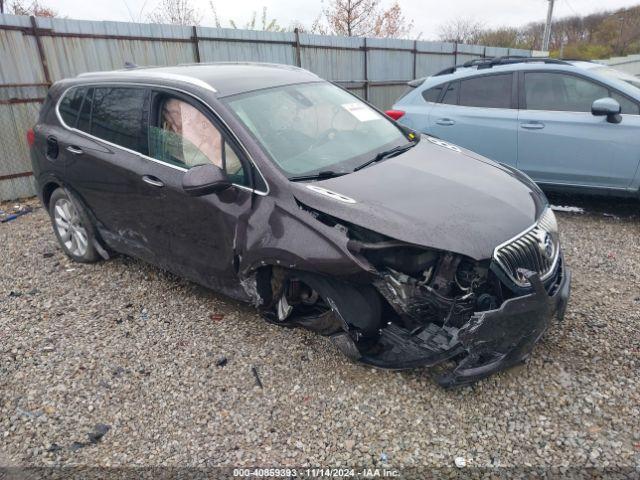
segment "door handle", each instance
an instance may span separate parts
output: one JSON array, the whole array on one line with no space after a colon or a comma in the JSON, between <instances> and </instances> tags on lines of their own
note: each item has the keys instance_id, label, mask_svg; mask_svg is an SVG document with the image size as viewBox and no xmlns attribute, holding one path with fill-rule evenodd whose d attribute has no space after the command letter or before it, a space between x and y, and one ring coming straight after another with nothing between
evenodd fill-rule
<instances>
[{"instance_id":1,"label":"door handle","mask_svg":"<svg viewBox=\"0 0 640 480\"><path fill-rule=\"evenodd\" d=\"M541 122L537 122L533 122L521 123L521 127L525 129L533 130L537 129L541 129L545 128L545 124Z\"/></svg>"},{"instance_id":2,"label":"door handle","mask_svg":"<svg viewBox=\"0 0 640 480\"><path fill-rule=\"evenodd\" d=\"M67 151L75 155L80 155L84 153L82 149L76 146L70 145L66 147L66 149Z\"/></svg>"},{"instance_id":3,"label":"door handle","mask_svg":"<svg viewBox=\"0 0 640 480\"><path fill-rule=\"evenodd\" d=\"M164 183L160 180L154 176L144 175L142 178L143 181L148 184L155 187L160 188L164 187Z\"/></svg>"},{"instance_id":4,"label":"door handle","mask_svg":"<svg viewBox=\"0 0 640 480\"><path fill-rule=\"evenodd\" d=\"M455 121L451 119L447 118L442 118L438 120L437 119L436 124L443 126L450 126L455 125Z\"/></svg>"}]
</instances>

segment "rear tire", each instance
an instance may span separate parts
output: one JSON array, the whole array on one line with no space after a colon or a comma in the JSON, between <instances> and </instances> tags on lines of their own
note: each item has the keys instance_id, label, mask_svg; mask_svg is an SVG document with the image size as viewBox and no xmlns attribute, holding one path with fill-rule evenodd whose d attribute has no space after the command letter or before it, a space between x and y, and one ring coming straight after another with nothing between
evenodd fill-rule
<instances>
[{"instance_id":1,"label":"rear tire","mask_svg":"<svg viewBox=\"0 0 640 480\"><path fill-rule=\"evenodd\" d=\"M72 200L62 188L58 188L52 194L49 201L49 212L55 234L65 254L75 261L83 263L96 263L101 258L95 247L95 229L87 213L79 202Z\"/></svg>"}]
</instances>

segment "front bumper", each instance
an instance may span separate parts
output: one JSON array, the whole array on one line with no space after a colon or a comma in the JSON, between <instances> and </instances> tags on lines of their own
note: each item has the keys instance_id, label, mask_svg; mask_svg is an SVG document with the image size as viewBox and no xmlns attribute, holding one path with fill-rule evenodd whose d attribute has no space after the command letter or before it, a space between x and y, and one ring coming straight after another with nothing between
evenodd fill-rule
<instances>
[{"instance_id":1,"label":"front bumper","mask_svg":"<svg viewBox=\"0 0 640 480\"><path fill-rule=\"evenodd\" d=\"M437 382L444 387L468 385L499 371L512 367L526 359L553 319L561 320L564 316L570 293L571 273L561 259L556 276L550 284L544 285L536 273L531 272L527 274L534 292L506 300L499 308L475 313L461 328L443 327L431 324L416 332L411 332L391 322L381 329L376 347L364 352L359 350L345 331L331 336L336 345L353 360L380 368L397 370L432 366L451 360L456 362L456 366L437 378Z\"/></svg>"},{"instance_id":2,"label":"front bumper","mask_svg":"<svg viewBox=\"0 0 640 480\"><path fill-rule=\"evenodd\" d=\"M459 386L472 383L499 371L512 367L528 358L536 342L540 339L553 318L563 320L570 294L571 282L571 270L561 265L555 282L547 290L536 274L530 274L529 279L534 289L533 293L507 300L498 309L477 313L458 331L457 338L468 354L460 362L453 371L438 378L438 383L445 387Z\"/></svg>"}]
</instances>

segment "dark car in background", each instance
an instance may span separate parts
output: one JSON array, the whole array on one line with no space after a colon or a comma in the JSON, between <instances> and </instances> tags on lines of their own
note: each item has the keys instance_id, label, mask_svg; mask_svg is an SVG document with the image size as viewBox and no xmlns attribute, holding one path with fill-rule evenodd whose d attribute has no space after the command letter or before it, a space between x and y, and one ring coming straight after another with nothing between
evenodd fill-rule
<instances>
[{"instance_id":1,"label":"dark car in background","mask_svg":"<svg viewBox=\"0 0 640 480\"><path fill-rule=\"evenodd\" d=\"M570 289L570 271L564 263L555 217L540 189L522 173L435 138L414 133L346 91L299 68L278 65L238 63L152 68L93 73L55 83L50 90L38 121L29 135L33 167L41 200L51 215L54 231L65 253L78 262L93 262L117 252L139 258L234 298L254 304L268 321L285 326L302 326L329 337L350 359L377 367L399 369L431 366L451 359L453 367L437 378L442 386L465 385L524 360L553 318L563 318Z\"/></svg>"}]
</instances>

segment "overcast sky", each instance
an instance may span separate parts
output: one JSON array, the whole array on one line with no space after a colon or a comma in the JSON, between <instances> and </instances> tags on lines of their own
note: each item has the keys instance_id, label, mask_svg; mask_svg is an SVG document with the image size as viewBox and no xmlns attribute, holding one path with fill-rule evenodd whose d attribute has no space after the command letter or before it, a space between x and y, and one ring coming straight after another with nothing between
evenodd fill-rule
<instances>
[{"instance_id":1,"label":"overcast sky","mask_svg":"<svg viewBox=\"0 0 640 480\"><path fill-rule=\"evenodd\" d=\"M398 0L406 16L414 20L414 35L422 33L421 38L426 40L437 38L439 25L451 19L459 17L470 18L479 21L488 26L520 25L535 21L543 21L546 15L548 0ZM230 18L242 24L249 20L253 11L261 12L263 6L267 6L269 19L274 18L282 25L287 26L296 21L309 25L330 0L317 1L299 0L213 0L224 26ZM76 19L132 21L132 17L137 21L146 21L146 15L155 9L160 0L111 0L107 1L85 0L41 0L42 3L56 9L61 15ZM595 12L640 4L640 0L556 0L554 18L572 15L578 13L582 15ZM191 0L192 4L203 14L202 25L212 25L212 18L209 0ZM393 0L381 0L381 5L389 5Z\"/></svg>"}]
</instances>

